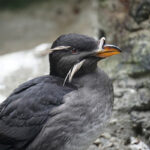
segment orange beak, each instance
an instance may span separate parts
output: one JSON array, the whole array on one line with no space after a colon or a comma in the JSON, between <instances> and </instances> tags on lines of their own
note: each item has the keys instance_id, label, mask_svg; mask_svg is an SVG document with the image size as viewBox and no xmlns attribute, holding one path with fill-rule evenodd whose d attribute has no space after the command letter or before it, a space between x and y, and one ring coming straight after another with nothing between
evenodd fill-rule
<instances>
[{"instance_id":1,"label":"orange beak","mask_svg":"<svg viewBox=\"0 0 150 150\"><path fill-rule=\"evenodd\" d=\"M110 45L106 44L105 46L104 44L103 50L98 51L96 54L97 57L104 58L108 57L121 53L121 49L119 47L112 45Z\"/></svg>"}]
</instances>

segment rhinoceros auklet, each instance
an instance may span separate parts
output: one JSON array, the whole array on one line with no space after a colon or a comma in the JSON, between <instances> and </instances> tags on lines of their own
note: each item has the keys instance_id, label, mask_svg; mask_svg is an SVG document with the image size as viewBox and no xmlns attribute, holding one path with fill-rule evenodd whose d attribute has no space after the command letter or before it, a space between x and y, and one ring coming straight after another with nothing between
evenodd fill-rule
<instances>
[{"instance_id":1,"label":"rhinoceros auklet","mask_svg":"<svg viewBox=\"0 0 150 150\"><path fill-rule=\"evenodd\" d=\"M0 150L86 150L93 141L99 136L111 115L113 103L113 90L111 81L105 73L97 67L97 62L107 57L118 54L122 51L119 48L113 45L109 45L105 44L105 38L101 38L101 40L95 40L95 39L84 35L76 34L67 34L61 36L54 41L50 50L48 51L50 64L50 74L33 79L24 83L17 88L13 92L0 106Z\"/></svg>"}]
</instances>

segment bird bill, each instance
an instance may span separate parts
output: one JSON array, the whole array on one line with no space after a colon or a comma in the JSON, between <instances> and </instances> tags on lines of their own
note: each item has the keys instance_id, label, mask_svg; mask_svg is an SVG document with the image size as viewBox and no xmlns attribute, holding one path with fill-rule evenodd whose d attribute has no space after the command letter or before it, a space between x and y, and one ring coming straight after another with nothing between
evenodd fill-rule
<instances>
[{"instance_id":1,"label":"bird bill","mask_svg":"<svg viewBox=\"0 0 150 150\"><path fill-rule=\"evenodd\" d=\"M109 57L113 55L119 54L121 52L120 48L117 47L117 46L105 44L103 47L103 50L99 51L97 51L96 55L101 58L104 58Z\"/></svg>"},{"instance_id":2,"label":"bird bill","mask_svg":"<svg viewBox=\"0 0 150 150\"><path fill-rule=\"evenodd\" d=\"M98 45L98 50L96 51L96 55L101 58L105 58L113 55L119 54L121 51L119 47L118 49L118 47L113 45L105 44L105 37L102 37L100 40L99 47Z\"/></svg>"}]
</instances>

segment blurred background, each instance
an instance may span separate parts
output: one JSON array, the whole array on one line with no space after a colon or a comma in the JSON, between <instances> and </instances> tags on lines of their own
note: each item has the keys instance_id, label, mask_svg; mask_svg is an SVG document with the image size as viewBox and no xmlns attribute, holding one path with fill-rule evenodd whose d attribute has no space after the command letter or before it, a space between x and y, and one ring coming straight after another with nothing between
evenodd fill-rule
<instances>
[{"instance_id":1,"label":"blurred background","mask_svg":"<svg viewBox=\"0 0 150 150\"><path fill-rule=\"evenodd\" d=\"M14 1L8 0L0 0L0 10L1 8L0 15L0 53L2 54L8 52L16 51L22 49L30 49L42 43L47 43L52 42L60 35L66 33L74 32L86 34L91 35L91 36L96 35L96 30L95 26L98 20L95 15L97 7L96 1L68 0L12 0Z\"/></svg>"},{"instance_id":2,"label":"blurred background","mask_svg":"<svg viewBox=\"0 0 150 150\"><path fill-rule=\"evenodd\" d=\"M49 73L48 56L43 55L43 51L50 47L52 42L61 34L70 33L79 33L91 36L97 39L105 35L107 43L118 45L123 50L122 54L102 61L98 64L101 69L105 70L113 81L115 97L114 109L110 123L104 132L88 150L150 150L150 0L12 0L0 0L0 102L4 101L7 96L20 84L34 77Z\"/></svg>"}]
</instances>

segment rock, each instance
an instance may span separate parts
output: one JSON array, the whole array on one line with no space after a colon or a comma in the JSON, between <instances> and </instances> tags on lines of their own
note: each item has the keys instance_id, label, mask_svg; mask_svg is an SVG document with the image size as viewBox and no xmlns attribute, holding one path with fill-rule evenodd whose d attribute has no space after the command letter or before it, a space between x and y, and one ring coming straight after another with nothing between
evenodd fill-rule
<instances>
[{"instance_id":1,"label":"rock","mask_svg":"<svg viewBox=\"0 0 150 150\"><path fill-rule=\"evenodd\" d=\"M133 18L129 18L127 22L125 24L125 29L130 32L136 32L142 30L142 27L140 26L139 25L137 22L135 22Z\"/></svg>"},{"instance_id":2,"label":"rock","mask_svg":"<svg viewBox=\"0 0 150 150\"><path fill-rule=\"evenodd\" d=\"M138 110L145 111L150 110L150 96L149 89L143 88L138 90L139 98L138 98L136 103L135 104L133 108L133 110Z\"/></svg>"},{"instance_id":3,"label":"rock","mask_svg":"<svg viewBox=\"0 0 150 150\"><path fill-rule=\"evenodd\" d=\"M107 0L100 3L104 4L102 8L101 6L101 11L99 15L100 25L99 25L102 32L103 30L106 35L106 39L107 39L110 44L110 42L115 43L122 48L123 52L122 55L121 53L122 57L115 56L107 60L107 59L100 63L100 67L105 68L105 71L108 72L111 77L116 79L118 76L122 76L127 75L134 77L144 76L150 74L150 63L149 59L150 55L150 50L149 52L150 46L149 42L150 36L150 31L149 18L145 21L143 23L139 24L134 20L138 20L137 19L133 19L133 16L137 16L138 19L140 14L142 14L144 8L145 10L146 8L146 12L149 11L149 0L144 0L141 2L137 0L127 1L124 2L123 0L111 1L111 2ZM113 13L113 8L115 8L115 10L119 13ZM101 19L104 15L106 19ZM110 21L111 19L111 23L109 23ZM107 13L107 15L104 14ZM116 74L117 71L117 76Z\"/></svg>"},{"instance_id":4,"label":"rock","mask_svg":"<svg viewBox=\"0 0 150 150\"><path fill-rule=\"evenodd\" d=\"M126 65L127 68L126 73L130 76L137 78L138 77L143 76L150 73L150 63L149 59L150 55L150 50L149 52L150 45L148 41L149 41L148 39L150 38L149 33L146 31L140 31L138 34L134 33L129 36L127 40L126 38L126 43L123 44L124 49L130 49L130 50L129 54L125 57L121 63L127 63L131 65ZM132 47L132 52L131 50Z\"/></svg>"},{"instance_id":5,"label":"rock","mask_svg":"<svg viewBox=\"0 0 150 150\"><path fill-rule=\"evenodd\" d=\"M100 143L100 139L98 138L99 139L95 139L97 140L93 143L98 146Z\"/></svg>"},{"instance_id":6,"label":"rock","mask_svg":"<svg viewBox=\"0 0 150 150\"><path fill-rule=\"evenodd\" d=\"M131 142L129 146L130 150L150 150L150 148L142 141L134 137L131 137L130 142Z\"/></svg>"},{"instance_id":7,"label":"rock","mask_svg":"<svg viewBox=\"0 0 150 150\"><path fill-rule=\"evenodd\" d=\"M131 116L132 124L133 122L132 126L135 131L136 134L142 136L146 139L147 143L150 143L150 111L145 111L147 112L143 111L132 111Z\"/></svg>"},{"instance_id":8,"label":"rock","mask_svg":"<svg viewBox=\"0 0 150 150\"><path fill-rule=\"evenodd\" d=\"M144 0L140 2L139 2L137 6L133 8L136 10L132 11L131 12L133 17L137 23L140 23L148 19L149 19L150 13L150 1L148 0ZM133 12L135 13L132 13Z\"/></svg>"},{"instance_id":9,"label":"rock","mask_svg":"<svg viewBox=\"0 0 150 150\"><path fill-rule=\"evenodd\" d=\"M121 56L114 56L109 59L104 60L99 63L99 66L112 78L114 87L114 95L115 97L113 114L110 123L105 132L110 134L110 138L105 140L100 136L100 141L105 144L100 144L102 150L107 149L112 149L105 147L106 143L112 143L115 150L118 149L125 150L133 148L134 146L129 147L130 139L131 136L136 138L135 135L138 136L137 131L139 128L145 133L139 136L145 141L143 142L149 144L149 138L150 134L148 129L149 125L149 117L148 113L150 109L150 97L149 93L150 89L150 44L149 40L150 38L150 26L149 22L150 20L149 15L150 15L149 11L150 9L149 0L145 0L141 1L137 0L120 0L112 1L106 0L104 1L100 2L99 23L100 32L99 36L105 33L106 37L108 43L115 43L120 46L123 51ZM138 144L140 150L144 150L139 146ZM141 116L145 118L141 119Z\"/></svg>"},{"instance_id":10,"label":"rock","mask_svg":"<svg viewBox=\"0 0 150 150\"><path fill-rule=\"evenodd\" d=\"M1 72L0 77L1 75L0 82L0 102L2 102L18 85L26 81L38 76L48 74L49 72L48 55L41 57L35 55L35 51L37 51L37 46L36 48L28 51L22 51L9 54L7 54L0 56L0 64ZM43 49L44 51L44 48Z\"/></svg>"},{"instance_id":11,"label":"rock","mask_svg":"<svg viewBox=\"0 0 150 150\"><path fill-rule=\"evenodd\" d=\"M86 150L100 150L97 146L93 145L92 145Z\"/></svg>"}]
</instances>

